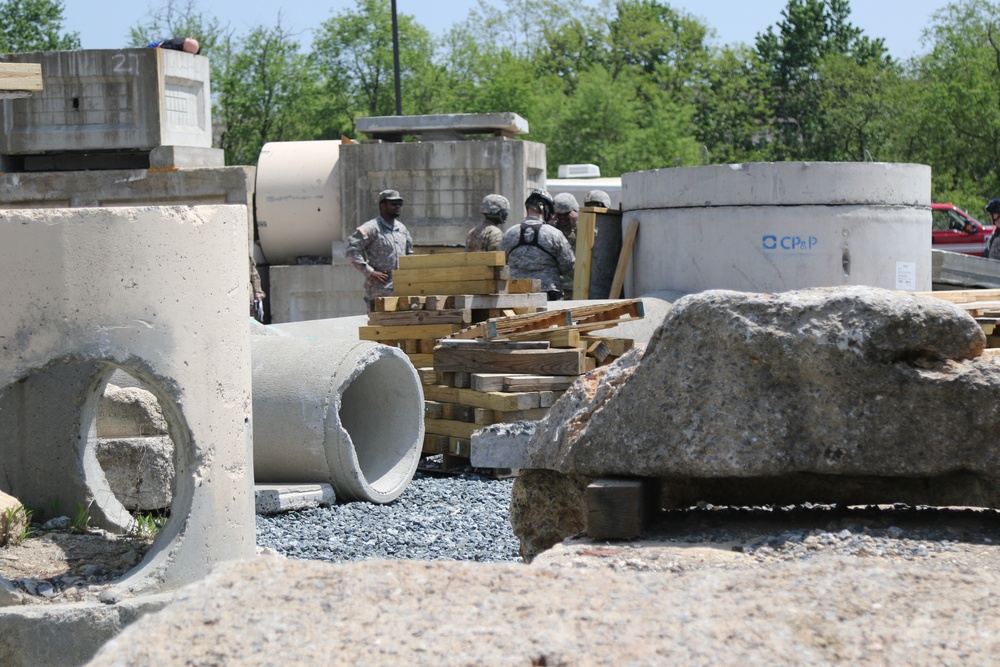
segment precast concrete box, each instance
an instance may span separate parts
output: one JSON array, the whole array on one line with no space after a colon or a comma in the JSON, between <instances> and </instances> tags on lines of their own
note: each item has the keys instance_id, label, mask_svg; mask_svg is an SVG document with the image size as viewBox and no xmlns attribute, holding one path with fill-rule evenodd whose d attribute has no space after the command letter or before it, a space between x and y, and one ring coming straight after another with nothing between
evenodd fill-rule
<instances>
[{"instance_id":1,"label":"precast concrete box","mask_svg":"<svg viewBox=\"0 0 1000 667\"><path fill-rule=\"evenodd\" d=\"M511 202L509 223L522 221L524 214L523 203L531 189L545 187L545 145L540 143L514 140L504 137L492 137L485 139L391 143L360 143L340 146L340 165L342 182L341 205L344 239L361 224L378 215L377 194L384 189L398 189L405 202L400 219L408 228L416 245L463 245L468 231L482 220L480 208L483 196L499 192Z\"/></svg>"},{"instance_id":2,"label":"precast concrete box","mask_svg":"<svg viewBox=\"0 0 1000 667\"><path fill-rule=\"evenodd\" d=\"M41 64L44 89L28 98L0 100L0 155L29 155L53 152L111 151L148 151L161 146L212 147L211 103L208 58L174 50L141 48L112 50L88 50L0 54L0 62Z\"/></svg>"},{"instance_id":3,"label":"precast concrete box","mask_svg":"<svg viewBox=\"0 0 1000 667\"><path fill-rule=\"evenodd\" d=\"M623 232L634 220L638 225L624 291L627 297L674 289L690 293L711 289L775 292L823 286L862 285L913 291L931 290L931 169L927 165L883 163L817 163L789 162L738 164L652 170L623 175Z\"/></svg>"}]
</instances>

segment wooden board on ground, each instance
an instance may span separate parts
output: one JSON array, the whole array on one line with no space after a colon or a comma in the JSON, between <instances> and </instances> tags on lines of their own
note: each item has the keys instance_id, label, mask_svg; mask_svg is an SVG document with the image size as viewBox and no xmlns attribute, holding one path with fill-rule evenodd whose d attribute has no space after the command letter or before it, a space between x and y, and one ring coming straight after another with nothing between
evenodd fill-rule
<instances>
[{"instance_id":1,"label":"wooden board on ground","mask_svg":"<svg viewBox=\"0 0 1000 667\"><path fill-rule=\"evenodd\" d=\"M452 253L437 255L407 255L399 258L399 269L441 268L467 266L480 266L501 267L505 265L505 253L501 251L488 251L486 252L470 252Z\"/></svg>"},{"instance_id":2,"label":"wooden board on ground","mask_svg":"<svg viewBox=\"0 0 1000 667\"><path fill-rule=\"evenodd\" d=\"M576 261L574 269L573 292L575 298L584 299L588 297L590 291L592 256L596 223L596 214L592 209L584 208L579 213L575 253Z\"/></svg>"},{"instance_id":3,"label":"wooden board on ground","mask_svg":"<svg viewBox=\"0 0 1000 667\"><path fill-rule=\"evenodd\" d=\"M557 348L546 350L513 350L509 351L471 350L437 347L434 352L434 366L437 371L500 372L557 375L579 375L586 372L584 351L576 348Z\"/></svg>"}]
</instances>

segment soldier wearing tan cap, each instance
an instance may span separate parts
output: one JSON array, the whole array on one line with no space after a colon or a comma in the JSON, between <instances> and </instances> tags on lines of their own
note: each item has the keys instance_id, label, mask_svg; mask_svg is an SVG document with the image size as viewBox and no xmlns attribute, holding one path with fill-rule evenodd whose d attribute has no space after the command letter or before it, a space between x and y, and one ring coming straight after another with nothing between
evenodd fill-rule
<instances>
[{"instance_id":1,"label":"soldier wearing tan cap","mask_svg":"<svg viewBox=\"0 0 1000 667\"><path fill-rule=\"evenodd\" d=\"M365 300L369 305L377 296L391 296L393 292L392 271L398 268L398 256L413 254L413 241L406 227L398 220L404 201L397 190L386 189L380 192L378 198L379 215L359 226L347 240L345 256L355 268L365 275Z\"/></svg>"}]
</instances>

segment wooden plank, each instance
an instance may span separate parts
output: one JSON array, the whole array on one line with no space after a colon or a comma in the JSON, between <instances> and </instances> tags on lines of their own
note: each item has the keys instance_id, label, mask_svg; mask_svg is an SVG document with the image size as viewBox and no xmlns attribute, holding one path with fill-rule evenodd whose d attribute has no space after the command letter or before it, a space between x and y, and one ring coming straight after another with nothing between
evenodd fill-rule
<instances>
[{"instance_id":1,"label":"wooden plank","mask_svg":"<svg viewBox=\"0 0 1000 667\"><path fill-rule=\"evenodd\" d=\"M419 283L462 282L486 280L507 280L509 276L509 268L505 266L496 267L492 266L460 266L456 267L403 269L395 269L392 274L394 284L403 283Z\"/></svg>"},{"instance_id":2,"label":"wooden plank","mask_svg":"<svg viewBox=\"0 0 1000 667\"><path fill-rule=\"evenodd\" d=\"M591 209L584 208L579 212L575 253L576 261L574 270L573 291L574 299L584 299L588 298L590 291L592 256L596 224L596 213Z\"/></svg>"},{"instance_id":3,"label":"wooden plank","mask_svg":"<svg viewBox=\"0 0 1000 667\"><path fill-rule=\"evenodd\" d=\"M471 441L466 438L450 437L448 454L454 456L468 459L471 454ZM448 464L452 467L456 467L456 462L452 461ZM465 460L463 465L468 465L469 461Z\"/></svg>"},{"instance_id":4,"label":"wooden plank","mask_svg":"<svg viewBox=\"0 0 1000 667\"><path fill-rule=\"evenodd\" d=\"M552 331L545 330L533 332L527 332L518 336L518 341L510 341L511 343L526 342L530 341L547 342L553 348L568 348L581 347L580 332L575 330L562 329L550 330Z\"/></svg>"},{"instance_id":5,"label":"wooden plank","mask_svg":"<svg viewBox=\"0 0 1000 667\"><path fill-rule=\"evenodd\" d=\"M22 91L37 92L43 90L41 63L0 63L0 90L7 91Z\"/></svg>"},{"instance_id":6,"label":"wooden plank","mask_svg":"<svg viewBox=\"0 0 1000 667\"><path fill-rule=\"evenodd\" d=\"M520 279L510 279L508 282L508 293L513 294L518 294L541 293L541 279L522 278Z\"/></svg>"},{"instance_id":7,"label":"wooden plank","mask_svg":"<svg viewBox=\"0 0 1000 667\"><path fill-rule=\"evenodd\" d=\"M448 452L449 442L449 436L425 433L422 449L422 453L431 454L443 454Z\"/></svg>"},{"instance_id":8,"label":"wooden plank","mask_svg":"<svg viewBox=\"0 0 1000 667\"><path fill-rule=\"evenodd\" d=\"M630 260L632 249L638 230L638 220L629 220L624 237L623 243L618 262L609 294L609 298L618 299L621 294L628 265Z\"/></svg>"},{"instance_id":9,"label":"wooden plank","mask_svg":"<svg viewBox=\"0 0 1000 667\"><path fill-rule=\"evenodd\" d=\"M483 392L500 391L504 390L505 377L509 374L501 373L471 373L471 388L477 391Z\"/></svg>"},{"instance_id":10,"label":"wooden plank","mask_svg":"<svg viewBox=\"0 0 1000 667\"><path fill-rule=\"evenodd\" d=\"M380 341L426 339L437 339L446 337L460 330L460 325L452 324L427 324L423 325L391 326L359 326L359 336L360 340Z\"/></svg>"},{"instance_id":11,"label":"wooden plank","mask_svg":"<svg viewBox=\"0 0 1000 667\"><path fill-rule=\"evenodd\" d=\"M505 375L503 379L501 390L506 391L560 391L568 389L579 376L533 375Z\"/></svg>"},{"instance_id":12,"label":"wooden plank","mask_svg":"<svg viewBox=\"0 0 1000 667\"><path fill-rule=\"evenodd\" d=\"M437 419L424 419L425 433L440 435L470 440L473 432L480 429L480 425L455 420Z\"/></svg>"},{"instance_id":13,"label":"wooden plank","mask_svg":"<svg viewBox=\"0 0 1000 667\"><path fill-rule=\"evenodd\" d=\"M1000 301L1000 289L976 289L974 290L946 290L927 292L914 292L915 295L932 297L956 303L966 303L978 301Z\"/></svg>"},{"instance_id":14,"label":"wooden plank","mask_svg":"<svg viewBox=\"0 0 1000 667\"><path fill-rule=\"evenodd\" d=\"M588 345L598 340L604 343L613 357L621 356L634 347L634 340L625 338L604 337L583 335L581 337L581 343Z\"/></svg>"},{"instance_id":15,"label":"wooden plank","mask_svg":"<svg viewBox=\"0 0 1000 667\"><path fill-rule=\"evenodd\" d=\"M465 339L442 338L438 344L445 348L466 349L499 350L532 349L548 349L553 346L546 340L533 341L529 340L519 341L491 340Z\"/></svg>"},{"instance_id":16,"label":"wooden plank","mask_svg":"<svg viewBox=\"0 0 1000 667\"><path fill-rule=\"evenodd\" d=\"M454 372L453 374L451 386L462 388L471 388L471 373L467 372Z\"/></svg>"},{"instance_id":17,"label":"wooden plank","mask_svg":"<svg viewBox=\"0 0 1000 667\"><path fill-rule=\"evenodd\" d=\"M572 316L569 310L555 310L519 316L492 319L487 322L484 337L489 339L498 338L506 338L513 334L521 332L530 332L557 327L572 325Z\"/></svg>"},{"instance_id":18,"label":"wooden plank","mask_svg":"<svg viewBox=\"0 0 1000 667\"><path fill-rule=\"evenodd\" d=\"M485 252L468 252L431 255L410 255L399 257L399 269L405 269L442 268L476 266L501 267L505 265L505 253L501 251L487 251Z\"/></svg>"},{"instance_id":19,"label":"wooden plank","mask_svg":"<svg viewBox=\"0 0 1000 667\"><path fill-rule=\"evenodd\" d=\"M600 363L610 356L610 351L604 343L605 342L599 340L592 343L587 347L586 352L587 356L595 358Z\"/></svg>"},{"instance_id":20,"label":"wooden plank","mask_svg":"<svg viewBox=\"0 0 1000 667\"><path fill-rule=\"evenodd\" d=\"M453 282L401 282L394 279L393 284L393 291L395 295L448 295L479 294L488 295L505 293L507 289L507 280L480 280Z\"/></svg>"},{"instance_id":21,"label":"wooden plank","mask_svg":"<svg viewBox=\"0 0 1000 667\"><path fill-rule=\"evenodd\" d=\"M472 310L465 309L463 310L411 310L395 312L376 312L369 313L368 324L372 326L405 326L425 324L456 324L467 325L472 323Z\"/></svg>"},{"instance_id":22,"label":"wooden plank","mask_svg":"<svg viewBox=\"0 0 1000 667\"><path fill-rule=\"evenodd\" d=\"M501 372L555 375L579 375L586 372L584 351L576 348L558 348L546 350L515 350L511 351L471 350L437 347L434 353L434 368L440 371Z\"/></svg>"},{"instance_id":23,"label":"wooden plank","mask_svg":"<svg viewBox=\"0 0 1000 667\"><path fill-rule=\"evenodd\" d=\"M408 354L407 356L413 366L418 368L421 367L429 367L433 365L433 354L416 353L414 354Z\"/></svg>"},{"instance_id":24,"label":"wooden plank","mask_svg":"<svg viewBox=\"0 0 1000 667\"><path fill-rule=\"evenodd\" d=\"M424 417L434 419L443 419L444 409L445 404L437 401L425 401L424 404L425 408Z\"/></svg>"},{"instance_id":25,"label":"wooden plank","mask_svg":"<svg viewBox=\"0 0 1000 667\"><path fill-rule=\"evenodd\" d=\"M416 367L422 385L433 384L439 383L436 371L432 367Z\"/></svg>"},{"instance_id":26,"label":"wooden plank","mask_svg":"<svg viewBox=\"0 0 1000 667\"><path fill-rule=\"evenodd\" d=\"M400 298L395 296L389 296L385 297L377 297L374 301L375 306L374 310L378 312L393 312L397 311Z\"/></svg>"},{"instance_id":27,"label":"wooden plank","mask_svg":"<svg viewBox=\"0 0 1000 667\"><path fill-rule=\"evenodd\" d=\"M587 512L586 529L589 538L597 540L616 539L634 539L640 537L647 525L652 512L648 505L649 496L648 485L644 480L632 479L599 479L588 485L585 492Z\"/></svg>"},{"instance_id":28,"label":"wooden plank","mask_svg":"<svg viewBox=\"0 0 1000 667\"><path fill-rule=\"evenodd\" d=\"M504 412L498 411L493 411L493 423L510 423L518 421L537 421L545 417L549 410L548 407L525 410Z\"/></svg>"},{"instance_id":29,"label":"wooden plank","mask_svg":"<svg viewBox=\"0 0 1000 667\"><path fill-rule=\"evenodd\" d=\"M485 393L472 390L439 385L428 385L423 388L425 400L429 400L454 403L497 410L506 412L536 408L540 407L541 397L539 392L523 392L513 393L491 392Z\"/></svg>"}]
</instances>

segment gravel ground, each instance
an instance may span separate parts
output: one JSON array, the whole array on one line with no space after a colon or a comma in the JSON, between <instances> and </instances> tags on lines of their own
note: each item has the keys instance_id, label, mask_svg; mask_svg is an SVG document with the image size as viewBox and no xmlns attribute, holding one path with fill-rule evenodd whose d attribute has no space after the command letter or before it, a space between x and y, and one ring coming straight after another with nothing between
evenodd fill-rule
<instances>
[{"instance_id":1,"label":"gravel ground","mask_svg":"<svg viewBox=\"0 0 1000 667\"><path fill-rule=\"evenodd\" d=\"M259 547L269 547L290 558L342 562L366 560L376 558L420 560L450 560L488 562L520 561L518 542L511 529L508 515L513 479L494 480L470 474L439 478L418 472L409 486L396 501L385 505L357 502L257 517L257 543Z\"/></svg>"}]
</instances>

